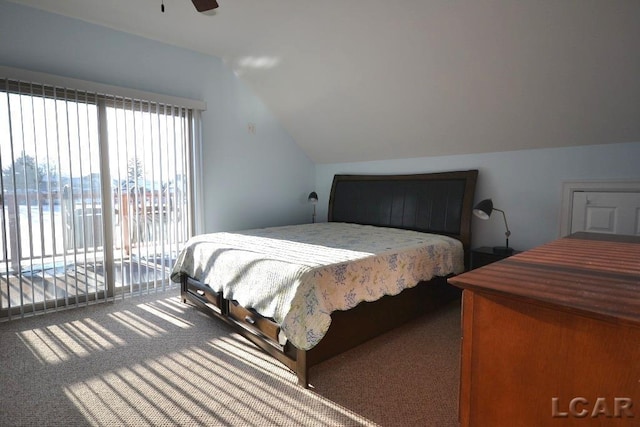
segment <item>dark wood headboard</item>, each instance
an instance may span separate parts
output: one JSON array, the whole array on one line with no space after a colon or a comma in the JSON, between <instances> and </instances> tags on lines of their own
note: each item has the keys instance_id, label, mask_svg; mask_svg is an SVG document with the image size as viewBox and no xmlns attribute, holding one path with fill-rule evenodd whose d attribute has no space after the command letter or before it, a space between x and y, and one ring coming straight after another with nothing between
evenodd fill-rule
<instances>
[{"instance_id":1,"label":"dark wood headboard","mask_svg":"<svg viewBox=\"0 0 640 427\"><path fill-rule=\"evenodd\" d=\"M471 242L471 218L478 170L402 175L335 175L332 186L329 202L328 221L353 223L409 229L424 232L448 235L461 241L467 254Z\"/></svg>"}]
</instances>

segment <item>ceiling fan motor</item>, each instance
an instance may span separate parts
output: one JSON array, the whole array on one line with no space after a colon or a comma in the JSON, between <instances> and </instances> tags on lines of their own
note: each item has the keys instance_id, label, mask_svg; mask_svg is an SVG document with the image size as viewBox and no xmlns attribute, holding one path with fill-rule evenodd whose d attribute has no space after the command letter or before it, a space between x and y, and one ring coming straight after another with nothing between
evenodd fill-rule
<instances>
[{"instance_id":1,"label":"ceiling fan motor","mask_svg":"<svg viewBox=\"0 0 640 427\"><path fill-rule=\"evenodd\" d=\"M198 12L205 12L214 9L218 8L219 6L216 0L192 0L193 3L195 7Z\"/></svg>"}]
</instances>

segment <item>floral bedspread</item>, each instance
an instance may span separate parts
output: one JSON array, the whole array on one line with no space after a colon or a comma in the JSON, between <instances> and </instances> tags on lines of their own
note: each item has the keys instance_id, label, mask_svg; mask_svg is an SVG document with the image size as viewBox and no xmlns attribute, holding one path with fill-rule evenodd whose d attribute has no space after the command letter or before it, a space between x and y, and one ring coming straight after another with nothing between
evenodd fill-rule
<instances>
[{"instance_id":1,"label":"floral bedspread","mask_svg":"<svg viewBox=\"0 0 640 427\"><path fill-rule=\"evenodd\" d=\"M331 322L330 313L337 310L348 310L363 301L374 301L385 295L394 295L425 280L454 273L461 273L464 269L462 244L458 240L445 236L391 228L332 222L267 228L230 233L226 232L199 235L190 239L176 261L170 278L178 283L183 274L208 284L215 291L222 291L225 298L239 301L242 306L254 309L263 316L272 318L279 324L284 335L296 347L307 350L316 345L326 333Z\"/></svg>"}]
</instances>

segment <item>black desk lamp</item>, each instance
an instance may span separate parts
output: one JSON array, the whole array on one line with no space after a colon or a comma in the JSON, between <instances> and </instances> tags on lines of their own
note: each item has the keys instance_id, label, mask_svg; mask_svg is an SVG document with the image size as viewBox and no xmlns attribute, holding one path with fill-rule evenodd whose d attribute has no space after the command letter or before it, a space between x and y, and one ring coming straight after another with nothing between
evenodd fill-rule
<instances>
[{"instance_id":1,"label":"black desk lamp","mask_svg":"<svg viewBox=\"0 0 640 427\"><path fill-rule=\"evenodd\" d=\"M493 252L497 254L506 255L511 255L514 249L509 247L509 238L511 233L508 227L505 213L501 210L493 207L493 203L491 199L485 199L480 202L474 207L473 212L478 218L485 220L489 219L490 215L494 210L502 213L504 220L506 230L505 234L506 238L506 245L493 247Z\"/></svg>"},{"instance_id":2,"label":"black desk lamp","mask_svg":"<svg viewBox=\"0 0 640 427\"><path fill-rule=\"evenodd\" d=\"M318 201L318 196L316 192L314 191L309 194L308 198L308 202L313 204L312 224L313 223L315 223L316 213L316 205Z\"/></svg>"}]
</instances>

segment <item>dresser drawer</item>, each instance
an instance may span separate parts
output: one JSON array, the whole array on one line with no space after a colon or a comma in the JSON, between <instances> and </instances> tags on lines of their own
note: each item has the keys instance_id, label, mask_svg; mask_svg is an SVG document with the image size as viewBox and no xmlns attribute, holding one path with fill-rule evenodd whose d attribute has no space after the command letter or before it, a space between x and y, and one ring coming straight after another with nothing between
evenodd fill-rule
<instances>
[{"instance_id":1,"label":"dresser drawer","mask_svg":"<svg viewBox=\"0 0 640 427\"><path fill-rule=\"evenodd\" d=\"M272 340L277 343L280 330L280 327L276 323L269 319L264 317L252 310L247 309L241 306L235 301L229 301L228 306L228 316L248 329L260 334Z\"/></svg>"},{"instance_id":2,"label":"dresser drawer","mask_svg":"<svg viewBox=\"0 0 640 427\"><path fill-rule=\"evenodd\" d=\"M187 277L186 286L186 291L197 298L204 303L211 304L218 308L218 309L222 310L222 293L214 291L210 287L203 283Z\"/></svg>"}]
</instances>

